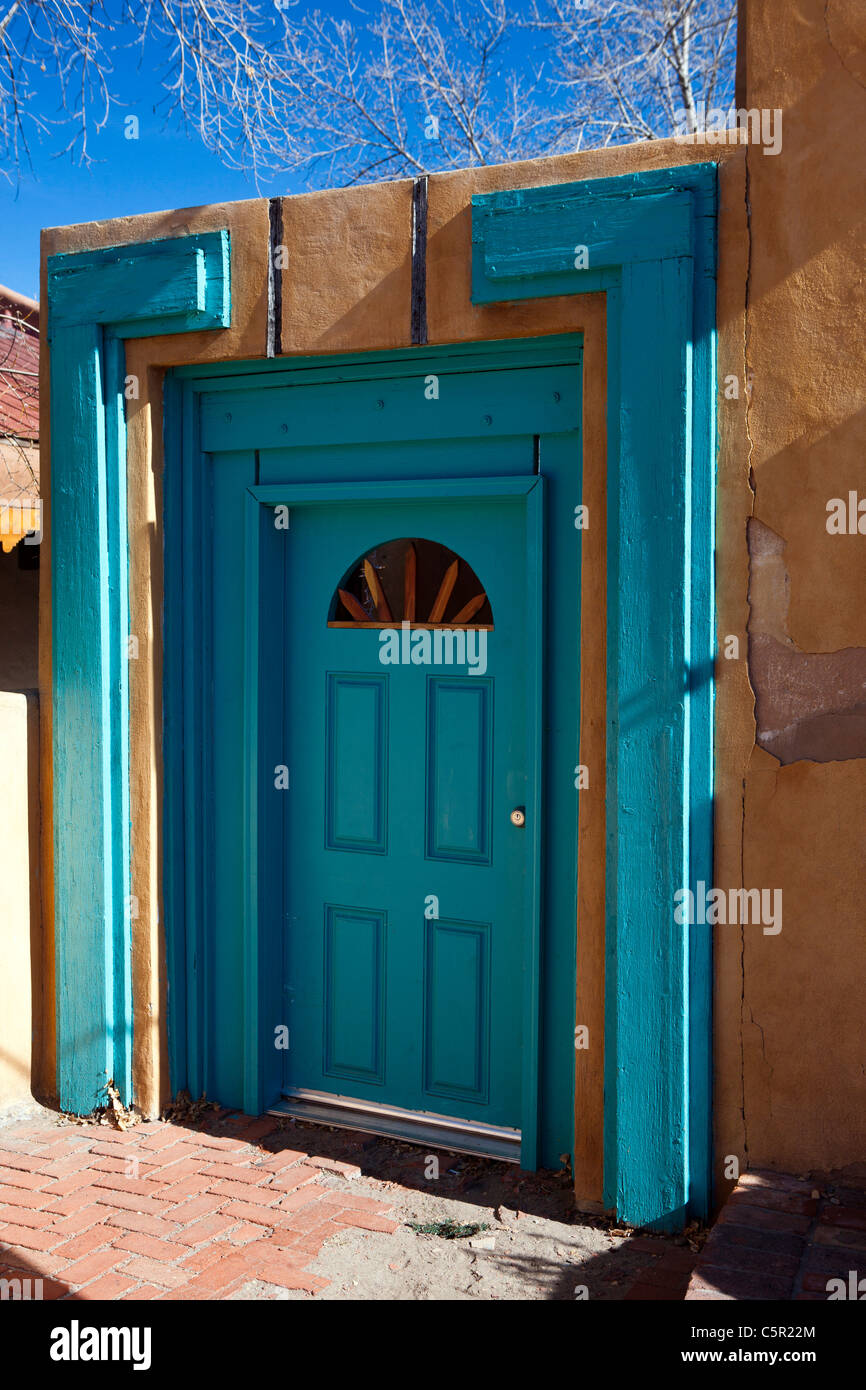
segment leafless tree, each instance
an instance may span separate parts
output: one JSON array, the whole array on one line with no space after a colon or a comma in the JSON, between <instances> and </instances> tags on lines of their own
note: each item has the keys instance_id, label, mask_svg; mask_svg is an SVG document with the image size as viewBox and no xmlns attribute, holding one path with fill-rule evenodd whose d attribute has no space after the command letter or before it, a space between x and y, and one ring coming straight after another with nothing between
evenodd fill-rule
<instances>
[{"instance_id":1,"label":"leafless tree","mask_svg":"<svg viewBox=\"0 0 866 1390\"><path fill-rule=\"evenodd\" d=\"M125 104L114 61L122 50L138 50L138 60L154 69L163 94L159 105L167 122L176 116L230 167L250 170L254 176L284 166L285 143L281 128L290 86L282 53L285 26L281 4L240 0L4 0L0 0L0 169L11 175L29 159L31 139L49 137L59 153L69 153L85 164L92 159L92 139Z\"/></svg>"},{"instance_id":2,"label":"leafless tree","mask_svg":"<svg viewBox=\"0 0 866 1390\"><path fill-rule=\"evenodd\" d=\"M551 92L539 56L527 51L514 6L503 0L380 0L371 13L348 22L313 13L287 29L288 51L296 87L288 132L291 166L313 171L328 181L353 182L423 173L430 170L493 163L542 153L549 147L557 116L546 105Z\"/></svg>"},{"instance_id":3,"label":"leafless tree","mask_svg":"<svg viewBox=\"0 0 866 1390\"><path fill-rule=\"evenodd\" d=\"M534 0L529 23L547 38L555 86L568 94L558 134L558 146L580 147L656 138L703 129L707 109L727 109L733 100L737 7L736 0Z\"/></svg>"},{"instance_id":4,"label":"leafless tree","mask_svg":"<svg viewBox=\"0 0 866 1390\"><path fill-rule=\"evenodd\" d=\"M40 73L48 73L56 86L58 109L73 119L82 133L85 156L88 128L104 124L109 103L108 74L111 68L100 30L104 27L98 9L74 0L65 2L11 0L0 15L0 145L5 173L18 168L28 151L28 137L33 131L45 136L58 121L44 113L35 99L34 82Z\"/></svg>"},{"instance_id":5,"label":"leafless tree","mask_svg":"<svg viewBox=\"0 0 866 1390\"><path fill-rule=\"evenodd\" d=\"M737 0L533 0L531 7L494 0L379 0L371 19L337 22L312 13L287 29L292 72L298 87L286 132L291 166L322 175L330 182L353 182L465 165L485 164L595 145L667 136L700 128L702 111L733 96Z\"/></svg>"},{"instance_id":6,"label":"leafless tree","mask_svg":"<svg viewBox=\"0 0 866 1390\"><path fill-rule=\"evenodd\" d=\"M673 133L681 107L689 130L700 125L700 105L731 94L736 0L418 0L359 0L344 17L329 15L292 0L0 0L0 162L9 173L21 167L34 137L47 138L85 163L92 157L92 137L123 102L112 58L131 45L158 74L163 118L182 122L229 166L251 172L257 183L267 174L299 172L308 184L353 183Z\"/></svg>"}]
</instances>

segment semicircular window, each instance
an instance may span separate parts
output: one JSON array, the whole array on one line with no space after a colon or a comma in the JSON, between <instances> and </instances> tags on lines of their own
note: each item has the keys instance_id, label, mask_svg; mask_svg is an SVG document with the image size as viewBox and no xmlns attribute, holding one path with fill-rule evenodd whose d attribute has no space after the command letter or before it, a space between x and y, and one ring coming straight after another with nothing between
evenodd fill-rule
<instances>
[{"instance_id":1,"label":"semicircular window","mask_svg":"<svg viewBox=\"0 0 866 1390\"><path fill-rule=\"evenodd\" d=\"M414 627L493 628L492 610L483 585L469 564L454 552L439 543L424 538L400 538L387 541L370 549L347 570L332 597L328 618L329 627L384 628L407 621Z\"/></svg>"}]
</instances>

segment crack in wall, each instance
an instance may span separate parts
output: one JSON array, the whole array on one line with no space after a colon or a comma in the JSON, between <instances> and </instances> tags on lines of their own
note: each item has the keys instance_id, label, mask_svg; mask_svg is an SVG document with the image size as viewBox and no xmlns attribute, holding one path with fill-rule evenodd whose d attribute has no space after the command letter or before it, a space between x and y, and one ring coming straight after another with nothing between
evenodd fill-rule
<instances>
[{"instance_id":1,"label":"crack in wall","mask_svg":"<svg viewBox=\"0 0 866 1390\"><path fill-rule=\"evenodd\" d=\"M746 228L746 270L744 288L743 357L744 424L747 441L748 486L751 494L750 518L754 517L756 501L756 482L753 465L754 443L751 427L751 414L753 387L753 374L750 362L751 330L750 325L750 309L753 253L751 187L751 175L748 144L744 153L744 204ZM741 1090L741 1114L745 1167L749 1167L749 1146L746 1107L746 1080L744 1018L746 1005L745 966L745 928L741 922L740 960L741 992L740 1022ZM745 888L746 800L746 780L744 776L741 786L740 887ZM747 674L752 692L757 727L756 697L747 660Z\"/></svg>"},{"instance_id":2,"label":"crack in wall","mask_svg":"<svg viewBox=\"0 0 866 1390\"><path fill-rule=\"evenodd\" d=\"M754 1027L758 1029L761 1039L761 1050L763 1059L765 1063L769 1068L770 1074L770 1079L772 1079L773 1071L773 1067L768 1061L766 1051L766 1040L763 1026L758 1023L754 1016L753 1010L749 1007L750 1021Z\"/></svg>"},{"instance_id":3,"label":"crack in wall","mask_svg":"<svg viewBox=\"0 0 866 1390\"><path fill-rule=\"evenodd\" d=\"M745 925L741 921L740 926L741 938L740 947L741 998L740 1019L740 1041L741 1113L743 1133L743 1150L746 1169L749 1163L748 1125L746 1115L746 1083L744 1019L746 1005L745 994ZM740 857L741 886L745 887L745 868L744 864L746 836L746 781L744 777L742 783Z\"/></svg>"}]
</instances>

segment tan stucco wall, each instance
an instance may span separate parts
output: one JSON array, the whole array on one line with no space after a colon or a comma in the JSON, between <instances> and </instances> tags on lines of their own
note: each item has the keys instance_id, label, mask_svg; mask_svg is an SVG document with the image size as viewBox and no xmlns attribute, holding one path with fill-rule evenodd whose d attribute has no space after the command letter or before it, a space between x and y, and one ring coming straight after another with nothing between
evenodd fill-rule
<instances>
[{"instance_id":1,"label":"tan stucco wall","mask_svg":"<svg viewBox=\"0 0 866 1390\"><path fill-rule=\"evenodd\" d=\"M783 108L783 146L778 157L748 148L748 327L740 369L752 383L747 414L721 399L722 458L719 527L719 634L750 632L749 661L720 661L717 751L716 882L783 889L783 930L775 937L754 928L720 930L716 940L716 1157L735 1153L752 1165L792 1170L841 1166L866 1157L866 915L862 891L866 813L866 650L866 610L866 536L830 536L825 529L827 501L855 489L866 496L866 290L862 271L866 198L862 167L862 134L866 117L866 9L860 0L748 0L745 17L747 107ZM762 747L755 741L756 697ZM816 653L839 654L816 662Z\"/></svg>"},{"instance_id":2,"label":"tan stucco wall","mask_svg":"<svg viewBox=\"0 0 866 1390\"><path fill-rule=\"evenodd\" d=\"M783 538L790 585L785 634L805 654L866 643L866 538L826 537L824 506L863 478L863 289L853 252L865 205L853 149L866 98L851 37L855 0L795 0L781 9L769 0L749 0L748 103L784 109L784 152L772 158L756 148L691 146L665 141L431 177L429 188L428 320L430 343L584 331L585 497L601 521L605 495L605 297L591 296L475 307L470 304L470 197L473 192L607 176L713 158L719 161L718 379L739 378L739 399L720 399L717 552L718 633L739 637L739 658L717 662L716 884L784 889L784 928L777 938L753 928L719 928L716 937L716 1155L789 1169L851 1162L866 1151L861 1037L863 936L858 901L866 758L806 763L799 757L796 730L785 746L794 756L787 767L756 741L754 678L779 707L777 664L760 667L758 637L781 632L782 615L751 612L748 524L753 517ZM47 231L43 255L227 226L232 234L232 327L227 331L130 343L127 369L141 380L141 398L129 405L129 491L132 626L141 653L131 669L133 886L142 914L134 925L136 1101L150 1114L166 1099L165 980L160 879L161 493L161 383L166 364L262 356L266 350L268 208L263 199ZM290 254L282 285L283 355L408 347L412 185L402 182L284 199L282 236ZM582 806L577 1019L602 1037L604 779L592 778ZM582 610L583 634L581 761L600 768L604 760L604 527L585 534ZM592 1202L601 1197L602 1050L578 1053L575 1183L578 1196ZM41 680L44 698L50 688L50 587L43 546ZM43 804L50 809L50 717L44 704ZM43 865L50 876L50 812L43 819ZM47 440L47 388L43 393L43 440ZM50 497L50 471L44 458L43 488ZM834 749L832 728L819 747ZM50 943L43 968L50 986Z\"/></svg>"},{"instance_id":3,"label":"tan stucco wall","mask_svg":"<svg viewBox=\"0 0 866 1390\"><path fill-rule=\"evenodd\" d=\"M32 1061L34 1044L34 1023L32 1007L31 960L38 958L38 851L36 835L38 823L38 704L35 693L0 691L0 752L3 794L0 798L0 996L0 1109L31 1098Z\"/></svg>"}]
</instances>

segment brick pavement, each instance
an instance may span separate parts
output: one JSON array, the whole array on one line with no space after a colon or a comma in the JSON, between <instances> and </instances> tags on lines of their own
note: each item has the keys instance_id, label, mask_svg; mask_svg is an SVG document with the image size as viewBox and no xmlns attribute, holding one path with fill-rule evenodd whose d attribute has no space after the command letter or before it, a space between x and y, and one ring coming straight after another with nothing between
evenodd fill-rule
<instances>
[{"instance_id":1,"label":"brick pavement","mask_svg":"<svg viewBox=\"0 0 866 1390\"><path fill-rule=\"evenodd\" d=\"M847 1286L853 1270L856 1282L863 1278L862 1296L866 1299L866 1176L822 1175L805 1179L775 1172L754 1170L744 1174L729 1197L700 1254L685 1297L689 1300L801 1300L827 1301L829 1280L842 1278Z\"/></svg>"},{"instance_id":2,"label":"brick pavement","mask_svg":"<svg viewBox=\"0 0 866 1390\"><path fill-rule=\"evenodd\" d=\"M307 1271L325 1241L348 1226L392 1233L398 1224L387 1217L389 1203L353 1195L321 1180L326 1172L352 1178L361 1170L355 1165L297 1150L275 1119L234 1116L207 1131L178 1123L151 1122L122 1131L98 1125L21 1124L0 1132L0 1279L42 1278L44 1298L92 1300L223 1299L251 1279L315 1293L329 1282Z\"/></svg>"},{"instance_id":3,"label":"brick pavement","mask_svg":"<svg viewBox=\"0 0 866 1390\"><path fill-rule=\"evenodd\" d=\"M686 1293L697 1256L688 1246L675 1247L655 1238L634 1235L627 1244L631 1251L644 1253L653 1257L629 1289L625 1296L627 1301L683 1301Z\"/></svg>"}]
</instances>

